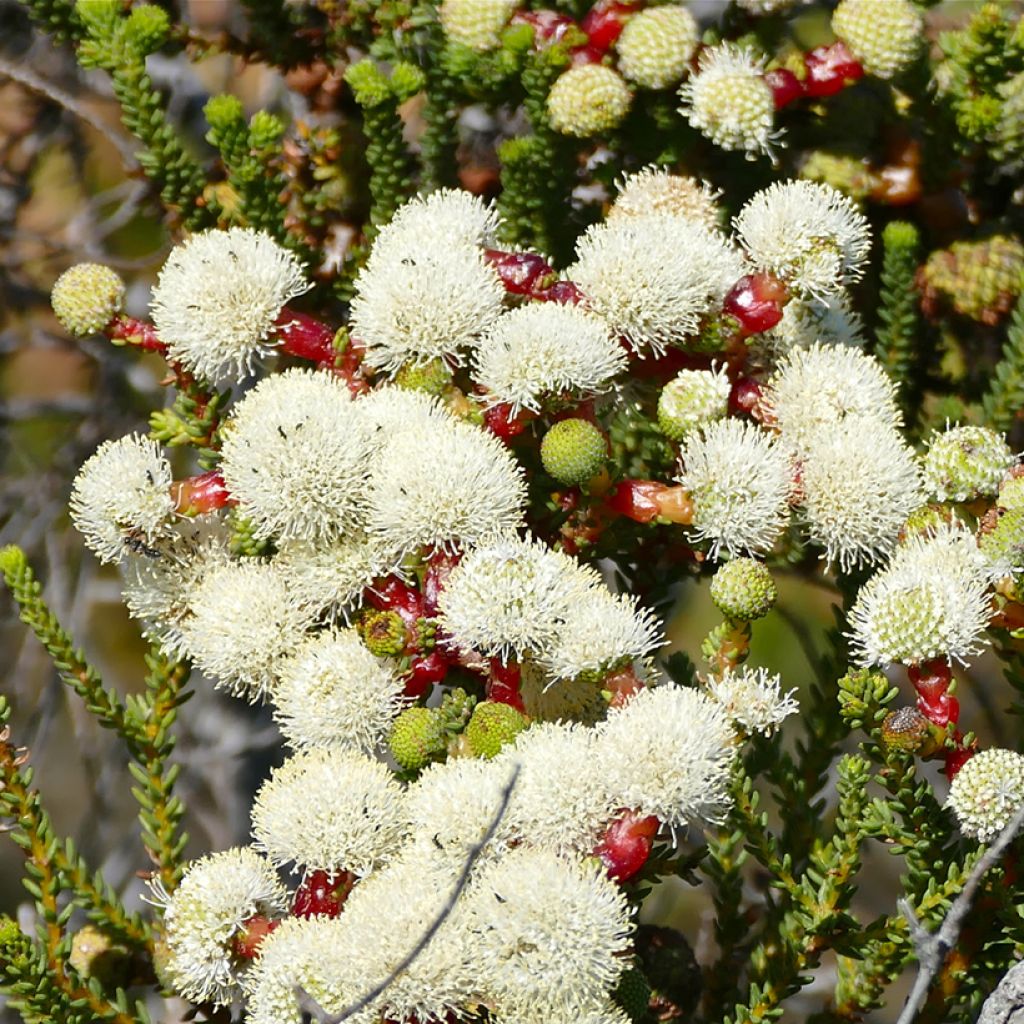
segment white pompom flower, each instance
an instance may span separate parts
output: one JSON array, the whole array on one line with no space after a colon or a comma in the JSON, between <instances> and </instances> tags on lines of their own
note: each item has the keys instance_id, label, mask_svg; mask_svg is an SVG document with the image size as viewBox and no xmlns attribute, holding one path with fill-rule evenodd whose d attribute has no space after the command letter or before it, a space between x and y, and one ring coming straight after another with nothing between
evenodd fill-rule
<instances>
[{"instance_id":1,"label":"white pompom flower","mask_svg":"<svg viewBox=\"0 0 1024 1024\"><path fill-rule=\"evenodd\" d=\"M226 427L220 465L227 488L244 516L252 522L254 537L326 541L360 524L360 503L366 479L365 450L348 389L340 379L329 373L296 368L264 379L238 403Z\"/></svg>"},{"instance_id":2,"label":"white pompom flower","mask_svg":"<svg viewBox=\"0 0 1024 1024\"><path fill-rule=\"evenodd\" d=\"M236 956L233 950L233 941L244 933L246 922L255 916L278 918L286 912L289 898L274 869L265 859L249 848L232 848L189 864L179 885L169 896L159 881L151 883L155 904L163 908L163 932L165 956L161 966L162 975L179 995L193 1001L226 1005L239 995L241 985L252 965Z\"/></svg>"},{"instance_id":3,"label":"white pompom flower","mask_svg":"<svg viewBox=\"0 0 1024 1024\"><path fill-rule=\"evenodd\" d=\"M454 243L485 246L495 246L501 219L493 205L465 190L444 188L413 199L400 206L391 221L382 227L374 242L374 253L392 247L398 250L409 247L418 248L426 238L442 246ZM469 0L485 5L496 0ZM510 0L499 0L506 5Z\"/></svg>"},{"instance_id":4,"label":"white pompom flower","mask_svg":"<svg viewBox=\"0 0 1024 1024\"><path fill-rule=\"evenodd\" d=\"M87 547L104 563L115 563L131 552L133 540L145 547L152 546L158 538L168 533L175 506L171 493L172 475L170 465L155 442L136 434L104 442L83 465L75 479L70 498L70 514Z\"/></svg>"},{"instance_id":5,"label":"white pompom flower","mask_svg":"<svg viewBox=\"0 0 1024 1024\"><path fill-rule=\"evenodd\" d=\"M531 303L505 313L482 340L474 358L473 378L488 392L491 400L508 404L517 412L523 408L538 412L546 399L557 398L568 392L576 397L587 397L607 391L615 377L626 368L626 354L600 318L578 307L556 303Z\"/></svg>"},{"instance_id":6,"label":"white pompom flower","mask_svg":"<svg viewBox=\"0 0 1024 1024\"><path fill-rule=\"evenodd\" d=\"M684 217L653 214L648 216L620 218L592 226L576 244L576 263L566 270L566 277L576 283L587 297L587 305L606 321L613 334L626 340L639 354L662 354L668 345L681 345L698 331L703 316L717 310L729 289L744 274L743 259L737 250L720 234Z\"/></svg>"},{"instance_id":7,"label":"white pompom flower","mask_svg":"<svg viewBox=\"0 0 1024 1024\"><path fill-rule=\"evenodd\" d=\"M996 495L1005 476L1015 463L1016 459L1005 439L991 428L969 425L949 427L943 432L936 431L929 440L923 463L926 488L929 495L939 501L965 502L981 496L992 497Z\"/></svg>"},{"instance_id":8,"label":"white pompom flower","mask_svg":"<svg viewBox=\"0 0 1024 1024\"><path fill-rule=\"evenodd\" d=\"M693 502L693 527L698 538L711 540L711 555L716 558L721 550L734 554L765 552L772 547L788 521L792 475L786 453L769 435L748 423L726 418L710 424L688 436L683 444L679 482L689 493Z\"/></svg>"},{"instance_id":9,"label":"white pompom flower","mask_svg":"<svg viewBox=\"0 0 1024 1024\"><path fill-rule=\"evenodd\" d=\"M859 315L852 309L848 295L844 291L827 296L824 300L793 298L784 306L782 318L776 326L749 340L761 357L771 363L777 362L794 349L811 347L817 344L828 346L847 346L861 349L865 344L864 325Z\"/></svg>"},{"instance_id":10,"label":"white pompom flower","mask_svg":"<svg viewBox=\"0 0 1024 1024\"><path fill-rule=\"evenodd\" d=\"M282 665L279 678L271 694L275 718L286 741L295 751L315 748L354 749L368 754L378 748L402 706L403 682L389 667L366 649L355 630L345 629L320 633L305 643L296 654Z\"/></svg>"},{"instance_id":11,"label":"white pompom flower","mask_svg":"<svg viewBox=\"0 0 1024 1024\"><path fill-rule=\"evenodd\" d=\"M978 752L962 766L953 780L946 805L954 812L963 835L987 843L1000 834L1024 804L1024 756L1012 750L993 748Z\"/></svg>"},{"instance_id":12,"label":"white pompom flower","mask_svg":"<svg viewBox=\"0 0 1024 1024\"><path fill-rule=\"evenodd\" d=\"M245 228L200 232L173 249L164 266L152 294L151 314L160 339L168 345L168 355L200 378L220 387L252 375L255 361L272 350L275 324L285 304L310 288L299 260L265 233Z\"/></svg>"},{"instance_id":13,"label":"white pompom flower","mask_svg":"<svg viewBox=\"0 0 1024 1024\"><path fill-rule=\"evenodd\" d=\"M737 671L726 671L721 677L710 677L707 681L708 692L722 706L729 718L748 734L756 732L767 736L775 732L784 719L798 711L799 705L793 696L795 688L783 693L781 689L781 677L763 668L752 669L745 666Z\"/></svg>"},{"instance_id":14,"label":"white pompom flower","mask_svg":"<svg viewBox=\"0 0 1024 1024\"><path fill-rule=\"evenodd\" d=\"M823 300L860 278L870 249L870 230L867 220L850 198L825 184L802 180L775 183L755 194L744 206L734 221L734 228L751 261L758 269L771 272L781 278L799 294Z\"/></svg>"},{"instance_id":15,"label":"white pompom flower","mask_svg":"<svg viewBox=\"0 0 1024 1024\"><path fill-rule=\"evenodd\" d=\"M710 230L718 230L722 217L716 203L720 193L707 183L694 178L675 175L653 164L625 177L618 185L619 192L607 214L608 220L640 216L663 215L682 217Z\"/></svg>"},{"instance_id":16,"label":"white pompom flower","mask_svg":"<svg viewBox=\"0 0 1024 1024\"><path fill-rule=\"evenodd\" d=\"M356 751L336 749L313 749L294 755L273 772L257 793L252 810L254 846L278 865L293 863L293 870L347 871L361 877L393 855L407 832L402 791L385 765Z\"/></svg>"}]
</instances>

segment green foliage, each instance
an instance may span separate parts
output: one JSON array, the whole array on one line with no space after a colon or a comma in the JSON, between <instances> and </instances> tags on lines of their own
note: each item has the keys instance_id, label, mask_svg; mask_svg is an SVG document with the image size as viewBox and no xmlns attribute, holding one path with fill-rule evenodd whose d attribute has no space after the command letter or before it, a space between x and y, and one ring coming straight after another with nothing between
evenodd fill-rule
<instances>
[{"instance_id":1,"label":"green foliage","mask_svg":"<svg viewBox=\"0 0 1024 1024\"><path fill-rule=\"evenodd\" d=\"M1024 403L1024 293L1017 301L1007 332L1000 361L996 365L989 389L982 401L985 423L996 430L1007 431L1013 426Z\"/></svg>"}]
</instances>

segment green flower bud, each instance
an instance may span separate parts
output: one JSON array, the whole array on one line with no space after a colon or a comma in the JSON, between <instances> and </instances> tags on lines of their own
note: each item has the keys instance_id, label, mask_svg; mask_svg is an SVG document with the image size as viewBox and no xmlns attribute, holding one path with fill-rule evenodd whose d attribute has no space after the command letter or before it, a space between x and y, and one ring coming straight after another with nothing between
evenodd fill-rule
<instances>
[{"instance_id":1,"label":"green flower bud","mask_svg":"<svg viewBox=\"0 0 1024 1024\"><path fill-rule=\"evenodd\" d=\"M723 418L728 412L728 401L731 385L724 371L698 370L683 370L664 387L658 402L658 425L662 432L674 441L680 441L693 429L706 423Z\"/></svg>"},{"instance_id":2,"label":"green flower bud","mask_svg":"<svg viewBox=\"0 0 1024 1024\"><path fill-rule=\"evenodd\" d=\"M920 50L923 37L923 24L921 13L910 0L886 0L882 3L872 0L841 0L832 17L832 31L843 41L869 74L886 79L896 76L910 65Z\"/></svg>"},{"instance_id":3,"label":"green flower bud","mask_svg":"<svg viewBox=\"0 0 1024 1024\"><path fill-rule=\"evenodd\" d=\"M528 725L528 719L520 712L508 704L487 701L477 704L464 733L469 748L475 756L491 759L498 754L502 747L511 742Z\"/></svg>"},{"instance_id":4,"label":"green flower bud","mask_svg":"<svg viewBox=\"0 0 1024 1024\"><path fill-rule=\"evenodd\" d=\"M377 657L397 657L405 651L407 639L405 623L398 613L390 610L369 610L361 616L358 625L359 631L368 650Z\"/></svg>"},{"instance_id":5,"label":"green flower bud","mask_svg":"<svg viewBox=\"0 0 1024 1024\"><path fill-rule=\"evenodd\" d=\"M121 310L126 287L120 276L110 268L95 263L81 263L71 267L58 278L51 291L51 304L58 319L69 333L77 337L83 337L102 331Z\"/></svg>"},{"instance_id":6,"label":"green flower bud","mask_svg":"<svg viewBox=\"0 0 1024 1024\"><path fill-rule=\"evenodd\" d=\"M583 138L610 131L624 119L631 103L632 93L623 78L615 71L600 64L587 64L567 70L557 79L551 88L547 104L552 127L563 134Z\"/></svg>"},{"instance_id":7,"label":"green flower bud","mask_svg":"<svg viewBox=\"0 0 1024 1024\"><path fill-rule=\"evenodd\" d=\"M625 1012L634 1024L638 1024L648 1018L651 987L644 975L635 965L623 971L618 984L612 994L613 999Z\"/></svg>"},{"instance_id":8,"label":"green flower bud","mask_svg":"<svg viewBox=\"0 0 1024 1024\"><path fill-rule=\"evenodd\" d=\"M930 505L923 505L910 514L900 532L900 541L902 542L914 536L929 534L950 522L951 518L949 510L940 506Z\"/></svg>"},{"instance_id":9,"label":"green flower bud","mask_svg":"<svg viewBox=\"0 0 1024 1024\"><path fill-rule=\"evenodd\" d=\"M421 707L413 707L405 710L396 718L388 742L392 755L401 768L410 771L419 771L432 761L442 759L447 750L447 736L441 717L435 710Z\"/></svg>"},{"instance_id":10,"label":"green flower bud","mask_svg":"<svg viewBox=\"0 0 1024 1024\"><path fill-rule=\"evenodd\" d=\"M482 52L496 48L501 40L500 34L517 6L518 0L443 0L439 13L442 28L447 38L478 52ZM529 37L532 43L532 30Z\"/></svg>"},{"instance_id":11,"label":"green flower bud","mask_svg":"<svg viewBox=\"0 0 1024 1024\"><path fill-rule=\"evenodd\" d=\"M244 114L242 103L236 96L229 94L219 94L211 97L204 106L203 111L207 121L211 128L217 131L223 131L236 126L243 120Z\"/></svg>"},{"instance_id":12,"label":"green flower bud","mask_svg":"<svg viewBox=\"0 0 1024 1024\"><path fill-rule=\"evenodd\" d=\"M693 15L683 6L674 5L648 9L635 14L629 19L616 44L619 69L627 79L645 88L659 89L676 84L685 74L699 38L699 30Z\"/></svg>"},{"instance_id":13,"label":"green flower bud","mask_svg":"<svg viewBox=\"0 0 1024 1024\"><path fill-rule=\"evenodd\" d=\"M569 486L582 484L594 477L603 467L607 458L607 442L601 431L589 421L574 418L559 421L544 435L540 452L544 469L559 482Z\"/></svg>"},{"instance_id":14,"label":"green flower bud","mask_svg":"<svg viewBox=\"0 0 1024 1024\"><path fill-rule=\"evenodd\" d=\"M439 396L452 381L452 373L442 359L435 359L423 364L415 365L409 363L400 369L395 376L394 382L398 387L412 391L420 391L430 395Z\"/></svg>"},{"instance_id":15,"label":"green flower bud","mask_svg":"<svg viewBox=\"0 0 1024 1024\"><path fill-rule=\"evenodd\" d=\"M979 533L979 547L986 560L1005 575L1020 572L1024 567L1024 508L1007 509L995 507L981 519Z\"/></svg>"},{"instance_id":16,"label":"green flower bud","mask_svg":"<svg viewBox=\"0 0 1024 1024\"><path fill-rule=\"evenodd\" d=\"M954 242L949 249L932 252L919 274L922 297L922 308L929 317L939 316L944 307L950 307L957 313L990 326L995 325L1010 311L1021 292L1024 267L1024 244L1015 236L996 235L977 241Z\"/></svg>"},{"instance_id":17,"label":"green flower bud","mask_svg":"<svg viewBox=\"0 0 1024 1024\"><path fill-rule=\"evenodd\" d=\"M106 987L116 988L127 983L131 965L127 947L114 941L111 936L92 924L87 924L73 935L69 963L84 978L96 978Z\"/></svg>"},{"instance_id":18,"label":"green flower bud","mask_svg":"<svg viewBox=\"0 0 1024 1024\"><path fill-rule=\"evenodd\" d=\"M730 619L747 621L763 617L772 608L778 597L777 587L767 567L762 563L750 558L737 558L723 564L716 572L711 582L710 593L715 606Z\"/></svg>"},{"instance_id":19,"label":"green flower bud","mask_svg":"<svg viewBox=\"0 0 1024 1024\"><path fill-rule=\"evenodd\" d=\"M809 154L800 168L799 177L809 180L823 183L857 200L864 199L870 195L877 182L875 176L860 157L839 153L833 153L817 149Z\"/></svg>"},{"instance_id":20,"label":"green flower bud","mask_svg":"<svg viewBox=\"0 0 1024 1024\"><path fill-rule=\"evenodd\" d=\"M370 59L364 59L354 64L351 64L344 73L345 80L352 90L358 104L362 107L371 108L380 105L393 98L388 80L374 61Z\"/></svg>"},{"instance_id":21,"label":"green flower bud","mask_svg":"<svg viewBox=\"0 0 1024 1024\"><path fill-rule=\"evenodd\" d=\"M935 753L940 747L942 738L938 731L916 707L908 706L891 712L884 718L881 728L881 740L887 750L899 750L925 757Z\"/></svg>"},{"instance_id":22,"label":"green flower bud","mask_svg":"<svg viewBox=\"0 0 1024 1024\"><path fill-rule=\"evenodd\" d=\"M976 497L995 495L1003 478L1014 462L1014 456L1003 438L990 428L976 426L964 426L933 434L923 464L925 485L931 495L942 501L968 502Z\"/></svg>"},{"instance_id":23,"label":"green flower bud","mask_svg":"<svg viewBox=\"0 0 1024 1024\"><path fill-rule=\"evenodd\" d=\"M138 53L148 55L159 49L168 39L170 28L170 20L166 11L154 5L144 5L133 8L125 24L125 32L132 45Z\"/></svg>"},{"instance_id":24,"label":"green flower bud","mask_svg":"<svg viewBox=\"0 0 1024 1024\"><path fill-rule=\"evenodd\" d=\"M1012 510L1024 509L1024 475L1017 476L1011 475L1002 482L998 491L997 502L999 507Z\"/></svg>"}]
</instances>

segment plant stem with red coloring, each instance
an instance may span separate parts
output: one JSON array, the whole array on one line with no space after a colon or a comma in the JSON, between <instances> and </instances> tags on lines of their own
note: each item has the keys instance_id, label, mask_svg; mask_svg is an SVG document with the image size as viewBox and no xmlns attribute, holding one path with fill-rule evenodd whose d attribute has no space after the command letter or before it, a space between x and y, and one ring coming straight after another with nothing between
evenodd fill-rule
<instances>
[{"instance_id":1,"label":"plant stem with red coloring","mask_svg":"<svg viewBox=\"0 0 1024 1024\"><path fill-rule=\"evenodd\" d=\"M149 351L155 351L165 355L168 346L158 338L154 325L145 321L118 313L105 328L105 332L110 341L117 345L127 345Z\"/></svg>"}]
</instances>

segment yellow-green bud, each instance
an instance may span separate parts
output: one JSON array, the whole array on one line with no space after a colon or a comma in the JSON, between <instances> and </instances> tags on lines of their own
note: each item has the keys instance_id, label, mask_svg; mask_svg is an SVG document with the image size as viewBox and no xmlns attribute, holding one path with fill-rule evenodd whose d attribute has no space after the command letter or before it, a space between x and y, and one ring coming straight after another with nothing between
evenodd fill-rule
<instances>
[{"instance_id":1,"label":"yellow-green bud","mask_svg":"<svg viewBox=\"0 0 1024 1024\"><path fill-rule=\"evenodd\" d=\"M661 431L672 440L681 441L693 429L709 422L725 417L728 410L728 399L731 385L725 373L708 370L683 370L664 387L658 402L658 424Z\"/></svg>"},{"instance_id":2,"label":"yellow-green bud","mask_svg":"<svg viewBox=\"0 0 1024 1024\"><path fill-rule=\"evenodd\" d=\"M996 501L999 507L1007 509L1024 509L1024 476L1010 476L1001 483Z\"/></svg>"},{"instance_id":3,"label":"yellow-green bud","mask_svg":"<svg viewBox=\"0 0 1024 1024\"><path fill-rule=\"evenodd\" d=\"M925 486L931 495L942 501L968 502L979 496L995 495L1006 473L1014 463L1013 454L1001 435L986 427L964 426L933 434L923 464Z\"/></svg>"},{"instance_id":4,"label":"yellow-green bud","mask_svg":"<svg viewBox=\"0 0 1024 1024\"><path fill-rule=\"evenodd\" d=\"M486 701L477 704L464 733L469 748L475 756L489 759L497 755L503 746L513 741L518 734L527 726L528 720L523 714L508 704Z\"/></svg>"},{"instance_id":5,"label":"yellow-green bud","mask_svg":"<svg viewBox=\"0 0 1024 1024\"><path fill-rule=\"evenodd\" d=\"M496 48L501 40L500 34L518 5L519 0L443 0L439 13L442 28L447 38L479 52Z\"/></svg>"},{"instance_id":6,"label":"yellow-green bud","mask_svg":"<svg viewBox=\"0 0 1024 1024\"><path fill-rule=\"evenodd\" d=\"M557 423L544 435L540 450L543 466L547 473L561 483L570 486L582 484L591 479L601 470L607 458L607 442L601 431L589 421L572 417Z\"/></svg>"},{"instance_id":7,"label":"yellow-green bud","mask_svg":"<svg viewBox=\"0 0 1024 1024\"><path fill-rule=\"evenodd\" d=\"M394 657L403 653L407 642L406 628L403 620L399 614L391 610L370 610L362 615L358 623L358 629L368 650L377 657Z\"/></svg>"},{"instance_id":8,"label":"yellow-green bud","mask_svg":"<svg viewBox=\"0 0 1024 1024\"><path fill-rule=\"evenodd\" d=\"M882 722L881 731L882 742L887 750L898 750L917 754L925 758L935 753L940 747L942 738L938 731L918 709L912 706L907 706L889 713Z\"/></svg>"},{"instance_id":9,"label":"yellow-green bud","mask_svg":"<svg viewBox=\"0 0 1024 1024\"><path fill-rule=\"evenodd\" d=\"M102 331L121 310L126 287L120 276L110 268L95 263L83 263L72 266L58 278L51 291L51 304L58 319L69 333L77 337L82 337Z\"/></svg>"},{"instance_id":10,"label":"yellow-green bud","mask_svg":"<svg viewBox=\"0 0 1024 1024\"><path fill-rule=\"evenodd\" d=\"M842 0L833 14L831 25L836 36L843 41L868 73L880 78L889 79L899 74L911 64L920 50L923 37L923 20L920 12L910 0Z\"/></svg>"},{"instance_id":11,"label":"yellow-green bud","mask_svg":"<svg viewBox=\"0 0 1024 1024\"><path fill-rule=\"evenodd\" d=\"M95 978L106 986L116 987L123 986L127 982L130 968L129 953L127 947L114 941L111 936L92 924L87 924L73 936L69 962L82 978Z\"/></svg>"},{"instance_id":12,"label":"yellow-green bud","mask_svg":"<svg viewBox=\"0 0 1024 1024\"><path fill-rule=\"evenodd\" d=\"M991 326L996 325L1013 307L1020 293L1024 279L1024 244L1014 235L993 235L982 240L954 242L948 249L931 252L920 274L923 311L929 316L938 315L944 306L950 306L957 313Z\"/></svg>"},{"instance_id":13,"label":"yellow-green bud","mask_svg":"<svg viewBox=\"0 0 1024 1024\"><path fill-rule=\"evenodd\" d=\"M447 736L441 717L435 710L421 707L412 707L403 711L395 720L389 740L389 747L394 758L400 767L409 771L419 771L432 761L442 758L447 750Z\"/></svg>"},{"instance_id":14,"label":"yellow-green bud","mask_svg":"<svg viewBox=\"0 0 1024 1024\"><path fill-rule=\"evenodd\" d=\"M439 396L452 381L452 373L442 359L434 359L424 364L418 365L409 364L401 368L395 376L394 381L395 385L406 390L423 392L433 396Z\"/></svg>"},{"instance_id":15,"label":"yellow-green bud","mask_svg":"<svg viewBox=\"0 0 1024 1024\"><path fill-rule=\"evenodd\" d=\"M982 518L979 531L979 547L988 562L1005 574L1016 573L1024 569L1024 508L1006 509L996 507Z\"/></svg>"},{"instance_id":16,"label":"yellow-green bud","mask_svg":"<svg viewBox=\"0 0 1024 1024\"><path fill-rule=\"evenodd\" d=\"M800 168L799 177L823 183L855 199L863 199L869 196L879 180L860 157L839 153L816 150L809 154Z\"/></svg>"},{"instance_id":17,"label":"yellow-green bud","mask_svg":"<svg viewBox=\"0 0 1024 1024\"><path fill-rule=\"evenodd\" d=\"M599 64L587 64L566 70L553 84L547 102L552 127L563 134L584 138L611 130L623 120L631 104L632 94L624 79L614 70Z\"/></svg>"},{"instance_id":18,"label":"yellow-green bud","mask_svg":"<svg viewBox=\"0 0 1024 1024\"><path fill-rule=\"evenodd\" d=\"M949 510L940 506L930 505L924 505L912 512L908 517L900 532L899 539L901 543L914 536L932 534L941 527L949 523L952 518Z\"/></svg>"},{"instance_id":19,"label":"yellow-green bud","mask_svg":"<svg viewBox=\"0 0 1024 1024\"><path fill-rule=\"evenodd\" d=\"M645 88L658 89L673 85L683 78L698 41L699 33L697 23L689 10L681 6L672 5L640 11L629 19L616 44L619 70L629 80Z\"/></svg>"},{"instance_id":20,"label":"yellow-green bud","mask_svg":"<svg viewBox=\"0 0 1024 1024\"><path fill-rule=\"evenodd\" d=\"M750 558L737 558L723 564L716 572L711 582L710 593L715 606L730 619L750 621L765 616L776 602L778 594L776 585L767 567L762 563Z\"/></svg>"}]
</instances>

